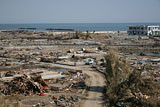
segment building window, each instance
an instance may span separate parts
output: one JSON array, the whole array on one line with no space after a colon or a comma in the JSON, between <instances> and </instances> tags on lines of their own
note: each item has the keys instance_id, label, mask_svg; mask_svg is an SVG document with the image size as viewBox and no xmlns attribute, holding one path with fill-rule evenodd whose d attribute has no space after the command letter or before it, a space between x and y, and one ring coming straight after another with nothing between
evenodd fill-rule
<instances>
[{"instance_id":1,"label":"building window","mask_svg":"<svg viewBox=\"0 0 160 107\"><path fill-rule=\"evenodd\" d=\"M142 35L145 33L141 32Z\"/></svg>"},{"instance_id":2,"label":"building window","mask_svg":"<svg viewBox=\"0 0 160 107\"><path fill-rule=\"evenodd\" d=\"M145 27L145 30L147 30L147 27Z\"/></svg>"}]
</instances>

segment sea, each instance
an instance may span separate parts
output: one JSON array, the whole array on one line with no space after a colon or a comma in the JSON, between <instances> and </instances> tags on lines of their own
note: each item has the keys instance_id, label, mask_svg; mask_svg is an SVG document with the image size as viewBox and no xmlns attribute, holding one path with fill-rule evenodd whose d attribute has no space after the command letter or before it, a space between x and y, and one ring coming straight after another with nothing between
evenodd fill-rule
<instances>
[{"instance_id":1,"label":"sea","mask_svg":"<svg viewBox=\"0 0 160 107\"><path fill-rule=\"evenodd\" d=\"M50 31L55 32L70 32L79 30L80 31L126 31L128 30L128 26L135 25L159 25L160 27L160 23L38 23L34 24L0 24L0 30L24 30L35 31L46 32Z\"/></svg>"}]
</instances>

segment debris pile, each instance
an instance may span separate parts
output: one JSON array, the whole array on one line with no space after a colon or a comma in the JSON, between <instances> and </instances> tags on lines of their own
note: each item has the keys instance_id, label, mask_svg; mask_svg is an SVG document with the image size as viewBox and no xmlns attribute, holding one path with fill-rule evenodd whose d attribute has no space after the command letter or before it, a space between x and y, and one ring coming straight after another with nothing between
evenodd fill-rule
<instances>
[{"instance_id":1,"label":"debris pile","mask_svg":"<svg viewBox=\"0 0 160 107\"><path fill-rule=\"evenodd\" d=\"M61 96L58 97L60 98L55 98L57 97L53 96L54 103L56 104L56 106L66 107L67 106L72 106L74 103L75 102L79 101L79 97L77 96L72 96L66 97L65 95L61 95Z\"/></svg>"},{"instance_id":2,"label":"debris pile","mask_svg":"<svg viewBox=\"0 0 160 107\"><path fill-rule=\"evenodd\" d=\"M84 89L86 86L85 82L83 81L79 81L81 82L77 82L73 83L72 88L80 89Z\"/></svg>"},{"instance_id":3,"label":"debris pile","mask_svg":"<svg viewBox=\"0 0 160 107\"><path fill-rule=\"evenodd\" d=\"M11 82L5 84L7 85L2 89L1 93L5 94L6 95L19 94L23 94L28 95L40 93L45 92L47 92L45 91L49 88L46 82L47 81L45 81L40 77L36 77L33 79L32 77L32 79L24 75L24 76L19 77L15 77Z\"/></svg>"},{"instance_id":4,"label":"debris pile","mask_svg":"<svg viewBox=\"0 0 160 107\"><path fill-rule=\"evenodd\" d=\"M5 73L5 77L11 77L15 75L16 73L16 71L9 71Z\"/></svg>"},{"instance_id":5,"label":"debris pile","mask_svg":"<svg viewBox=\"0 0 160 107\"><path fill-rule=\"evenodd\" d=\"M56 59L52 58L42 57L41 60L41 62L53 63L55 60Z\"/></svg>"}]
</instances>

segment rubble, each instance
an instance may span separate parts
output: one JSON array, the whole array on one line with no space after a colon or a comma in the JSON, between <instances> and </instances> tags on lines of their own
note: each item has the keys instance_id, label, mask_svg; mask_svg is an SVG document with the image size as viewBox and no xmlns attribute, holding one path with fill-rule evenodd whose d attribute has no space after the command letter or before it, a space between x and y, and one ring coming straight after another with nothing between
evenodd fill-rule
<instances>
[{"instance_id":1,"label":"rubble","mask_svg":"<svg viewBox=\"0 0 160 107\"><path fill-rule=\"evenodd\" d=\"M29 77L25 75L20 77L15 77L11 82L5 83L5 85L1 92L2 93L6 95L19 94L29 95L34 94L45 92L46 92L46 88L49 88L48 84L40 77L29 78Z\"/></svg>"},{"instance_id":2,"label":"rubble","mask_svg":"<svg viewBox=\"0 0 160 107\"><path fill-rule=\"evenodd\" d=\"M11 77L15 75L16 73L16 71L9 71L5 73L5 77Z\"/></svg>"},{"instance_id":3,"label":"rubble","mask_svg":"<svg viewBox=\"0 0 160 107\"><path fill-rule=\"evenodd\" d=\"M61 95L61 96L58 97L60 98L55 98L55 95L53 99L54 99L54 102L56 105L57 106L65 107L72 106L74 103L75 102L79 101L80 98L77 96L72 96L66 97L65 95Z\"/></svg>"},{"instance_id":4,"label":"rubble","mask_svg":"<svg viewBox=\"0 0 160 107\"><path fill-rule=\"evenodd\" d=\"M9 96L14 98L22 95L23 104L26 105L30 102L33 103L28 106L46 106L49 104L52 106L74 106L82 99L77 96L83 96L87 93L88 83L87 79L89 78L82 69L78 69L80 68L87 69L84 67L89 67L98 71L104 74L106 70L104 55L108 54L108 49L111 47L116 47L120 55L120 60L126 59L133 68L139 71L143 71L141 77L146 78L152 79L156 83L158 83L160 79L159 71L160 67L160 61L159 57L160 49L159 47L154 45L155 41L151 38L142 38L138 36L129 36L125 33L120 32L117 36L117 33L100 33L96 32L92 34L89 32L89 37L88 39L85 37L86 33L78 32L83 34L83 37L78 36L77 39L75 33L67 33L47 32L25 31L28 29L33 29L31 28L22 28L21 30L13 31L4 31L0 32L0 88L1 96L5 98ZM152 98L151 94L141 92L137 92L128 94L127 98L135 98L148 100ZM64 70L55 70L54 67L61 66L63 67L63 65L68 67ZM23 101L27 99L31 99L33 97L39 101L30 101L24 103ZM122 83L126 80L122 78L121 82ZM47 101L42 101L42 99L47 99ZM41 101L38 100L42 97ZM75 68L73 69L69 69L68 68Z\"/></svg>"}]
</instances>

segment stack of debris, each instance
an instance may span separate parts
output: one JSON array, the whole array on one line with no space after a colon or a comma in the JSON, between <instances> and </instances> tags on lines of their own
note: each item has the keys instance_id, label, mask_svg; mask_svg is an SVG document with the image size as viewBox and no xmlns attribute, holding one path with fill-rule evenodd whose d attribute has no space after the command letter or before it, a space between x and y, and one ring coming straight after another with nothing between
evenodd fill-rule
<instances>
[{"instance_id":1,"label":"stack of debris","mask_svg":"<svg viewBox=\"0 0 160 107\"><path fill-rule=\"evenodd\" d=\"M80 89L84 89L86 86L85 82L83 81L79 81L81 82L76 82L72 84L72 88Z\"/></svg>"},{"instance_id":2,"label":"stack of debris","mask_svg":"<svg viewBox=\"0 0 160 107\"><path fill-rule=\"evenodd\" d=\"M47 57L42 57L40 61L43 62L51 63L55 62L55 58Z\"/></svg>"},{"instance_id":3,"label":"stack of debris","mask_svg":"<svg viewBox=\"0 0 160 107\"><path fill-rule=\"evenodd\" d=\"M55 102L56 106L66 107L67 106L73 106L74 102L75 102L79 101L79 97L77 96L71 96L67 97L63 95L61 95L61 97L60 95L58 99L54 97L53 100L54 98L54 104Z\"/></svg>"},{"instance_id":4,"label":"stack of debris","mask_svg":"<svg viewBox=\"0 0 160 107\"><path fill-rule=\"evenodd\" d=\"M33 79L32 77L32 79L28 77L25 75L21 77L16 77L10 82L5 84L5 86L2 90L1 93L5 94L5 95L20 94L30 95L33 94L45 92L49 89L48 85L41 77L37 77Z\"/></svg>"},{"instance_id":5,"label":"stack of debris","mask_svg":"<svg viewBox=\"0 0 160 107\"><path fill-rule=\"evenodd\" d=\"M5 77L11 77L15 75L16 73L16 71L9 71L5 73Z\"/></svg>"}]
</instances>

